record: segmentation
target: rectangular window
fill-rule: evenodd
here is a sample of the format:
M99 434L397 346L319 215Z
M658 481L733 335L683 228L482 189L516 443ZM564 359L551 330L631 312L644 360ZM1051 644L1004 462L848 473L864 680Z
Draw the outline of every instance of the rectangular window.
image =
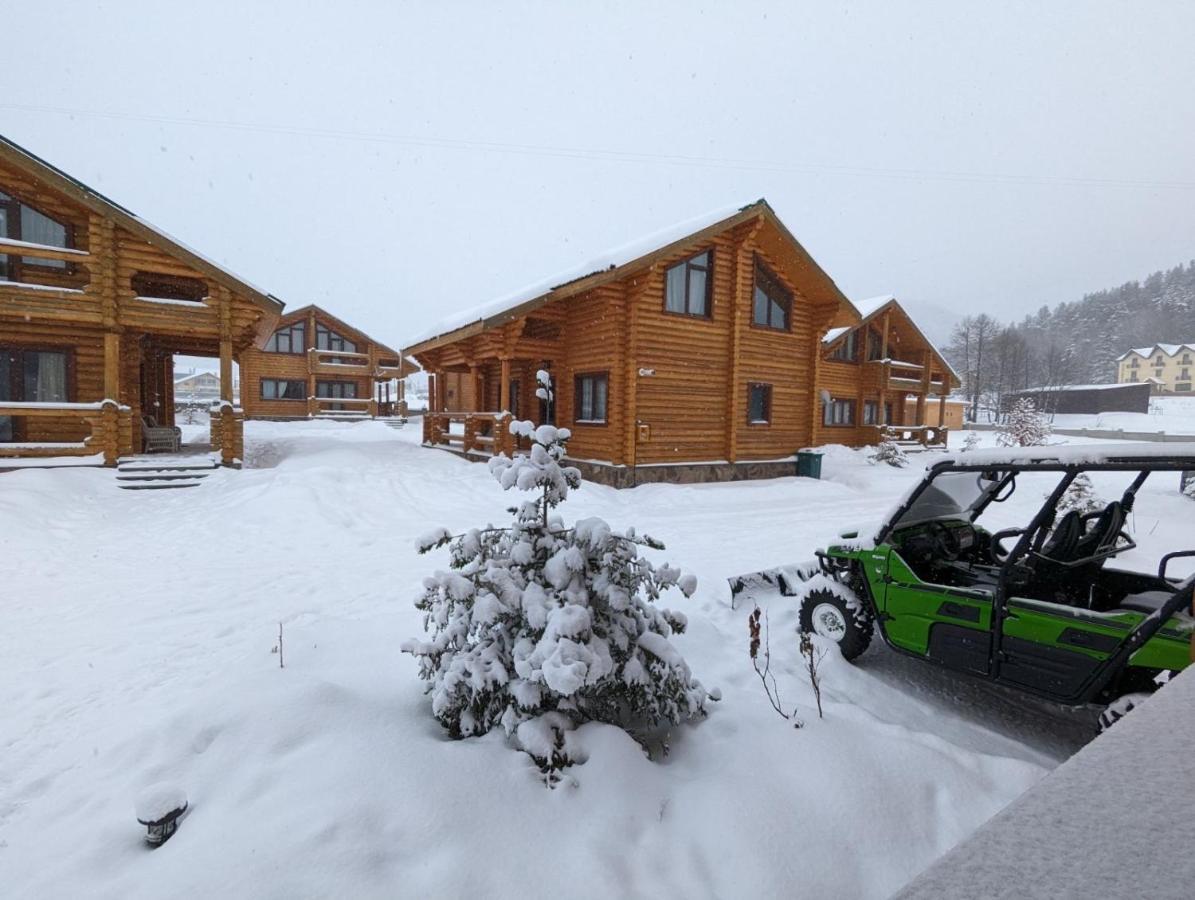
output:
M272 334L265 347L267 352L295 354L303 353L305 349L305 323L297 322L287 327L279 329Z
M792 298L786 288L757 260L755 267L755 281L753 295L753 325L760 327L786 331L790 329L790 321Z
M1178 378L1182 380L1188 380L1191 378L1189 370L1190 369L1184 368L1180 372Z
M867 361L874 361L880 360L883 356L883 339L882 334L874 329L869 328L867 334Z
M69 352L64 350L37 350L0 347L0 402L68 402L72 401L71 360ZM19 421L14 417L0 415L0 441L21 440Z
M520 379L512 379L509 383L509 399L510 407L509 411L514 419L519 419L520 415Z
M1139 366L1139 360L1135 357L1130 360L1130 368L1137 369Z
M855 330L851 330L832 352L831 358L836 360L853 362L856 361L858 349L858 332Z
M707 251L669 267L666 272L665 297L665 311L672 313L708 318L711 314L711 302L712 282L711 273L712 251Z
M349 381L317 381L316 388L316 397L323 399L357 399L357 383ZM359 411L363 408L356 404L348 405L340 403L326 404L325 409L337 411L344 411L350 409Z
M200 279L149 272L137 272L131 278L131 286L136 296L143 297L180 300L202 303L208 295L206 283Z
M0 192L0 237L65 249L73 247L73 228L55 220L4 192ZM0 279L20 281L20 268L25 267L71 271L71 267L66 261L29 257L16 257L0 254Z
M575 382L575 421L579 423L602 424L607 423L608 385L608 374L603 373L577 375Z
M307 393L306 383L302 380L262 379L260 385L261 400L282 400L305 401Z
M1177 392L1190 392L1192 389L1192 383L1176 383L1173 389Z
M855 424L855 401L834 398L823 406L823 425L828 426L849 426Z
M1192 359L1191 354L1187 353L1182 356L1181 361L1181 365L1192 365Z
M767 424L771 423L772 405L772 385L763 383L749 383L748 388L748 424L757 425Z
M876 425L880 424L880 411L878 401L872 400L866 400L863 406L863 424L868 425Z

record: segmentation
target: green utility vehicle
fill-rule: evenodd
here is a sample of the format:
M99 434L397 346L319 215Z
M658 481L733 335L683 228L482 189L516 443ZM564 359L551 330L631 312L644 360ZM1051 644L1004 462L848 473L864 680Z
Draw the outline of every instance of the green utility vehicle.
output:
M1115 557L1136 545L1124 527L1140 488L1151 474L1195 469L1195 444L1136 445L1048 447L972 452L939 460L875 532L843 532L840 541L817 553L817 563L730 579L734 594L767 586L801 598L800 627L837 642L845 658L855 658L867 648L875 630L898 652L1010 686L1068 705L1104 705L1106 725L1191 661L1195 575L1180 581L1166 572L1172 559L1195 556L1195 549L1166 554L1155 572L1137 572L1112 566ZM1060 499L1080 472L1124 472L1124 494L1094 512L1056 512ZM976 521L1016 492L1019 481L1053 485L1037 512L1025 526L989 532Z

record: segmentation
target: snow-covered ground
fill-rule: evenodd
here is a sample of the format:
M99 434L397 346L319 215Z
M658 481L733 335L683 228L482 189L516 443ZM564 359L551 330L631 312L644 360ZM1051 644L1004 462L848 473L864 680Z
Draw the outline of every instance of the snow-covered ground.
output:
M1153 398L1150 403L1151 409L1149 413L1108 412L1096 414L1060 414L1053 417L1052 423L1054 427L1064 429L1085 428L1097 430L1118 430L1134 432L1164 432L1168 434L1186 434L1195 435L1195 396L1165 396Z
M902 885L1083 744L1090 721L896 656L877 642L854 666L833 655L823 664L826 719L819 721L799 665L792 605L777 600L769 610L774 668L783 702L798 705L806 727L796 730L771 710L747 658L747 608L730 609L727 575L807 558L841 528L879 516L919 475L919 468L871 467L859 452L829 447L822 482L796 478L697 486L650 485L622 492L586 483L560 510L568 520L599 514L616 526L634 525L666 542L665 558L700 578L696 596L668 598L691 622L675 643L705 685L723 692L707 720L672 732L668 756L652 761L618 729L590 724L579 732L589 758L552 791L526 756L508 748L499 734L452 743L432 718L412 659L398 652L401 640L423 634L413 602L423 577L447 562L444 552L418 557L414 539L438 524L454 530L506 519L510 501L482 467L418 445L418 422L398 432L379 423L247 423L246 470L220 472L196 489L146 493L118 491L110 470L21 471L0 476L0 617L0 896L440 897L759 896L884 897ZM1159 477L1142 491L1133 527L1146 557L1195 523L1195 506ZM161 781L181 786L192 804L175 837L158 850L146 850L133 808L141 789ZM1029 485L997 511L1013 522L1041 498ZM285 669L273 652L282 622Z

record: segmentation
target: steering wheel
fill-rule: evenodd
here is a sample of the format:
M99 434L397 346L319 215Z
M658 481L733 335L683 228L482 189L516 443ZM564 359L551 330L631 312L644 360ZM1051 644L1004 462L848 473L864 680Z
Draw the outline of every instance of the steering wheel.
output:
M942 523L937 521L932 521L928 524L927 532L932 538L937 546L937 554L949 561L955 561L961 549L953 532Z
M1006 550L1002 547L1003 542L1013 537L1020 537L1028 530L1024 528L1009 528L997 532L992 535L990 539L989 548L990 555L994 562L999 563L1003 563L1007 558L1011 550Z

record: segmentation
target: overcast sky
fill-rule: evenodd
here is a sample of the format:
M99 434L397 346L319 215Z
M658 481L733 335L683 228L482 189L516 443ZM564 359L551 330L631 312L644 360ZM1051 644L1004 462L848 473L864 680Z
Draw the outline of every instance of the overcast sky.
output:
M1195 2L1107 2L641 3L225 3L41 2L5 7L0 131L294 306L317 302L386 343L398 346L452 312L513 291L612 247L719 206L765 198L849 297L891 293L918 306L1011 317L1195 258Z

